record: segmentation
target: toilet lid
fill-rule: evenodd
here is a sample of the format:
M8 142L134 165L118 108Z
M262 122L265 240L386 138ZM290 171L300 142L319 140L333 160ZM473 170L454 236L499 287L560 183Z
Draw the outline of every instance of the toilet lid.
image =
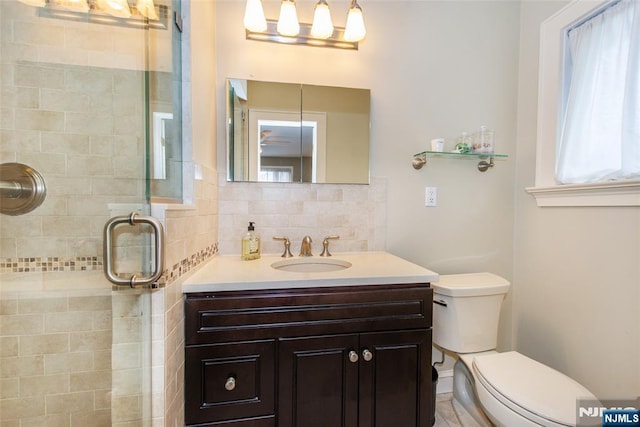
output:
M567 376L549 367L516 352L505 352L474 357L473 368L478 378L491 394L514 411L527 418L531 419L532 415L563 425L576 425L576 400L582 398L596 399L586 388Z

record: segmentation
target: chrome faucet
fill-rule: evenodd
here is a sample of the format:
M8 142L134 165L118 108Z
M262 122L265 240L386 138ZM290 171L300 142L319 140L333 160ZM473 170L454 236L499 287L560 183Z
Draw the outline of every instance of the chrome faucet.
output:
M312 256L311 247L312 240L310 236L309 237L308 235L303 238L302 242L299 256L305 257L309 257Z

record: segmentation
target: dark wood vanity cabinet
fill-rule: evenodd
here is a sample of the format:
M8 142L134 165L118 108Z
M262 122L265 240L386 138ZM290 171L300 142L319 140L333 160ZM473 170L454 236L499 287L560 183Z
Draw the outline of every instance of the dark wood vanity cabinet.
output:
M431 320L432 292L427 283L390 285L226 292L203 294L187 294L186 299L185 418L188 425L254 427L276 426L281 427L428 427L431 410Z

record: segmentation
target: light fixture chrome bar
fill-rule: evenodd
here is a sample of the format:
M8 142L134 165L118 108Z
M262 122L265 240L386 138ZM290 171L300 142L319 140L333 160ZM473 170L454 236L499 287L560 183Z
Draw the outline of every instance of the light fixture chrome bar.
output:
M300 23L300 33L296 36L282 36L277 31L277 20L267 20L267 30L264 32L253 32L246 29L246 38L252 40L272 42L286 44L292 44L305 45L319 47L328 47L344 49L358 50L358 42L351 42L344 40L344 28L338 27L334 27L334 31L333 36L327 39L320 39L314 38L310 35L312 24Z

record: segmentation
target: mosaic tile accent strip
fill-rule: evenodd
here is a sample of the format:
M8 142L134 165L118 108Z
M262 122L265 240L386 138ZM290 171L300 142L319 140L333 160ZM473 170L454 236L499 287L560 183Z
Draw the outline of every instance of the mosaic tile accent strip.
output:
M103 270L103 261L102 256L93 256L91 257L76 257L72 258L58 257L50 257L46 258L34 257L32 258L0 259L0 273L60 272L79 271ZM180 277L198 266L218 253L218 244L216 243L174 264L170 269L166 269L159 281L160 286L172 283Z
M173 265L170 270L166 269L159 281L159 286L163 287L168 284L172 283L183 275L187 273L218 253L218 243L216 243L188 257Z
M0 259L0 273L45 272L80 271L103 270L103 264L102 256L92 256L90 257L75 257L71 258L61 257L51 257L41 258L39 257L7 259Z

